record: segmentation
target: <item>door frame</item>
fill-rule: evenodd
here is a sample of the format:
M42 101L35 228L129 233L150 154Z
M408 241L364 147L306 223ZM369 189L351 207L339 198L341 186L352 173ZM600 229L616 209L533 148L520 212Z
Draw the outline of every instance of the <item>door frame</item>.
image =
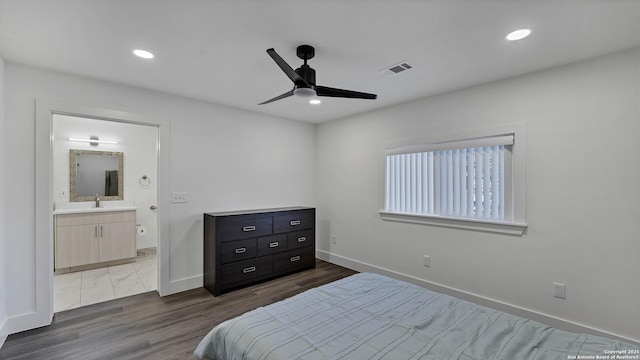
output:
M169 274L169 230L170 207L169 197L170 121L159 117L151 117L129 112L89 107L61 102L36 99L35 104L35 209L35 288L36 300L34 312L20 317L20 322L12 325L12 332L26 330L51 324L53 317L53 271L54 267L53 240L53 210L54 198L52 165L53 155L53 114L66 115L158 127L157 151L158 171L157 199L158 203L158 258L158 292L161 297L170 293Z

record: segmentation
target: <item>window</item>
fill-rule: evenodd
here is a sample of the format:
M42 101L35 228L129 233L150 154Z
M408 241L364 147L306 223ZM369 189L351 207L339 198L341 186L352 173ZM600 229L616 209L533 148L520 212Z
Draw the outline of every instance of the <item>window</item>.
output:
M415 145L386 149L385 189L384 210L380 212L385 220L399 220L398 216L409 215L412 222L422 222L415 219L434 218L443 218L447 220L507 224L514 223L512 155L514 143L514 134L502 135L468 139L457 141Z

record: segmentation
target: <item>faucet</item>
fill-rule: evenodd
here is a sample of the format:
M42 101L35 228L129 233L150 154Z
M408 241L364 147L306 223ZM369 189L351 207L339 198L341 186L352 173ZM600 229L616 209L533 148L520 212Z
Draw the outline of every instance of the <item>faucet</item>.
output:
M98 194L96 194L95 205L96 208L99 208L100 206L100 199Z

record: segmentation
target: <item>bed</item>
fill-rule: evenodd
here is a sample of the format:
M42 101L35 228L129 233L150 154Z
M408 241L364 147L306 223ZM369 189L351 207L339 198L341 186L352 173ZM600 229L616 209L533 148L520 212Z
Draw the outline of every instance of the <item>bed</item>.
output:
M287 359L431 359L436 360L453 359L466 360L489 359L595 359L597 355L614 359L616 355L633 356L626 359L640 359L639 346L602 337L561 331L527 319L492 309L384 276L370 273L360 273L307 291L279 302L251 311L222 323L209 332L193 352L197 357L221 360L244 359L278 360Z

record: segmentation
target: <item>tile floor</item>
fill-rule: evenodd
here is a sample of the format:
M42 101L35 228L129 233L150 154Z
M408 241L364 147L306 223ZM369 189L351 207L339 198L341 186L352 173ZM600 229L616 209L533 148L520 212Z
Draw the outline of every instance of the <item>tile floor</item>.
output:
M135 263L131 263L58 275L54 275L54 312L66 310L150 291L155 291L157 287L157 259L156 254L137 256Z

